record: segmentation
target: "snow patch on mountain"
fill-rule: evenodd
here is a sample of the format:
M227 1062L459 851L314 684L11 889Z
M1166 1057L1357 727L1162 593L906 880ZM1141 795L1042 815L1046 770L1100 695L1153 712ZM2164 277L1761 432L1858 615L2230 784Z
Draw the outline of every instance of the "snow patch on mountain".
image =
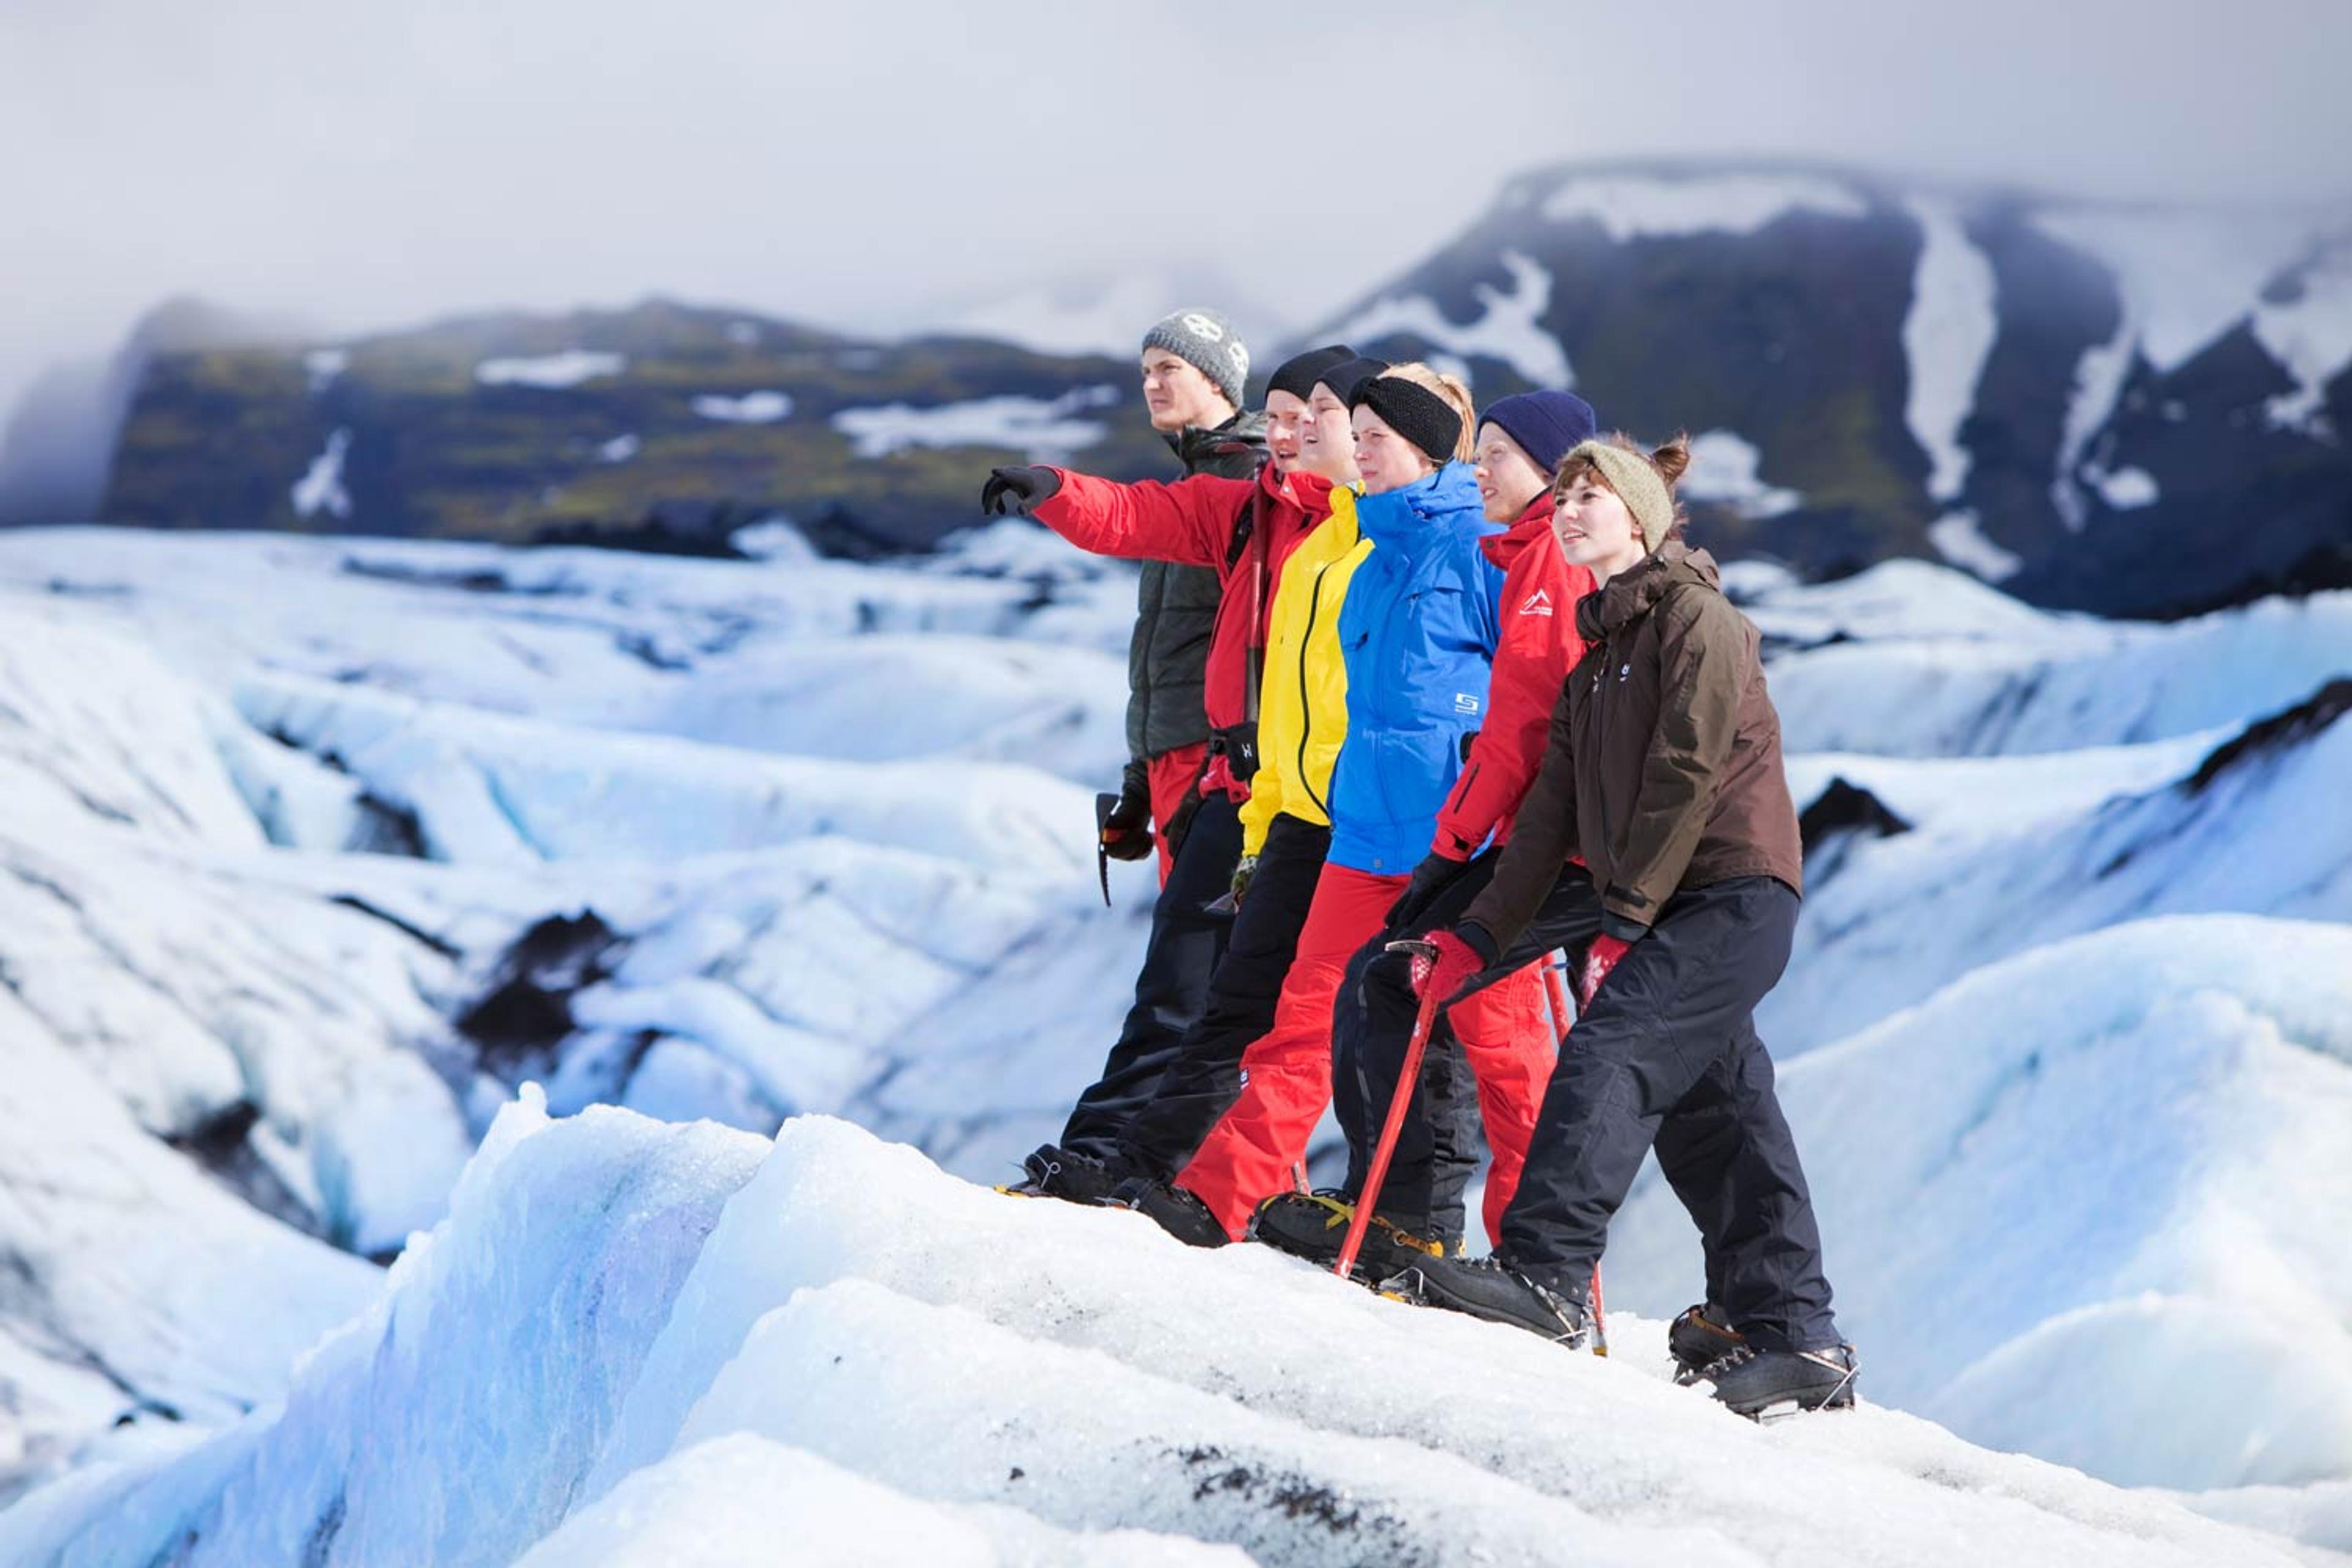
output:
M348 351L338 348L323 348L307 351L302 357L310 392L315 395L332 384L349 367L350 356Z
M1784 514L1802 505L1802 496L1795 490L1767 485L1759 476L1760 453L1752 444L1729 430L1713 428L1690 438L1690 464L1678 487L1681 493L1693 500L1717 502L1733 506L1744 518L1765 519Z
M703 395L691 398L689 407L700 417L726 423L763 425L780 422L789 416L794 404L789 395L776 390L760 390L738 395Z
M2197 209L2084 205L2045 207L2031 219L2044 234L2102 262L2115 278L2136 349L2159 374L2175 371L2228 330L2247 320L2265 286L2301 258L2313 240L2313 222L2308 214L2262 209L2234 210L2222 218Z
M2274 423L2297 427L2322 437L2334 436L2325 418L2326 387L2352 363L2352 234L2339 234L2320 248L2318 255L2294 275L2284 300L2264 299L2253 310L2253 329L2257 339L2298 384L2295 392L2273 399L2267 413Z
M1011 395L920 408L905 403L839 410L832 417L833 427L850 438L856 457L880 458L910 447L975 447L1005 448L1022 452L1033 463L1066 463L1072 455L1099 441L1107 431L1101 421L1077 417L1086 411L1110 406L1119 399L1118 388L1105 384L1072 392L1052 400Z
M2051 496L2054 506L2066 528L2078 533L2088 520L2087 505L2078 482L2078 468L2089 444L2112 418L2137 353L2138 324L2127 296L2117 329L2109 342L2086 348L2078 362L2063 429Z
M1551 222L1598 222L1613 242L1708 233L1752 234L1796 212L1841 218L1861 218L1868 214L1868 203L1853 189L1834 180L1801 175L1729 174L1681 177L1596 174L1568 177L1543 198L1541 216Z
M2221 916L2138 921L1993 963L1846 1042L1783 1064L1779 1089L1806 1159L1843 1326L1877 1360L1876 1394L1990 1446L2024 1448L2120 1482L2195 1489L2304 1483L2352 1472L2352 1332L2341 1307L2352 1287L2352 1258L2318 1217L2352 1212L2352 1163L2342 1136L2352 1105L2352 931L2343 925ZM1612 1301L1654 1312L1692 1298L1698 1261L1687 1220L1653 1176L1621 1216L1607 1261Z
M618 375L625 370L627 360L625 354L573 349L548 355L487 358L475 365L474 380L484 386L518 385L547 390L567 389L594 379Z
M2109 509L2119 510L2133 510L2151 505L2160 499L2160 490L2154 478L2142 468L2128 467L2116 470L2101 472L2095 478L2096 489Z
M257 1561L506 1563L609 1503L677 1487L680 1471L790 1447L952 1518L1022 1516L1058 1550L1065 1532L1140 1530L1240 1550L1259 1562L1556 1561L1563 1540L1591 1562L1750 1563L1828 1553L1854 1563L2287 1562L2270 1541L2042 1464L1979 1452L1909 1417L1869 1408L1768 1431L1667 1382L1659 1326L1620 1314L1615 1359L1567 1354L1517 1331L1392 1303L1266 1252L1189 1252L1133 1214L1010 1200L943 1176L917 1154L822 1118L790 1122L775 1142L601 1110L555 1123L530 1097L501 1112L436 1234L401 1259L380 1302L304 1362L284 1403L205 1443L163 1453L127 1446L0 1518L0 1555L31 1563L146 1561L174 1546L188 1567Z
M1957 499L1965 484L1970 458L1959 440L1961 428L1973 409L1977 385L1998 335L1999 319L1995 275L1990 259L1969 238L1956 206L1948 201L1914 196L1904 203L1921 232L1921 248L1913 281L1913 299L1902 332L1909 370L1906 422L1931 460L1927 494L1940 503Z
M1927 532L1930 544L1945 561L1970 572L1988 584L1998 584L2014 575L2022 564L2021 557L1995 543L1983 532L1977 511L1969 509L1946 514L1928 526Z
M330 434L326 446L290 489L290 501L297 515L307 520L322 510L339 519L349 519L352 506L342 479L343 463L351 442L351 430L340 426Z
M1574 385L1573 371L1558 339L1539 323L1550 304L1554 279L1549 269L1520 252L1506 249L1498 258L1510 280L1507 291L1482 282L1472 289L1481 311L1470 323L1454 323L1424 294L1384 295L1321 334L1335 341L1370 342L1391 336L1412 336L1458 358L1489 357L1509 364L1517 374L1538 386L1567 390Z

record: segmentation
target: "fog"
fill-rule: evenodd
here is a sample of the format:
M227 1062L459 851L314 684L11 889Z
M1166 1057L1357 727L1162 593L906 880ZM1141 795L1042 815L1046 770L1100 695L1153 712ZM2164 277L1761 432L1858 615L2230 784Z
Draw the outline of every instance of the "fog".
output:
M0 6L0 197L9 300L0 318L0 410L45 363L104 353L158 299L182 293L341 333L479 307L621 303L655 291L886 331L1025 281L1163 265L1213 266L1242 292L1297 326L1416 260L1483 207L1506 173L1549 161L1660 153L1772 153L2131 198L2276 201L2345 195L2352 102L2337 78L2352 53L2352 5L2257 0L2231 6L2012 0L1930 9L1858 0L1771 5L1699 0L1676 5L1118 6L871 0L823 8L726 0L624 5L606 0L436 0L369 7L236 1L6 0Z

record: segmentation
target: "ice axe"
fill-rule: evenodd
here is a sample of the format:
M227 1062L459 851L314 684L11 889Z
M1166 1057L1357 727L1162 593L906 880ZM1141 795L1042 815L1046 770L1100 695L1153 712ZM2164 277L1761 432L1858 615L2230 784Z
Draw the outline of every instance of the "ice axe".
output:
M1098 792L1094 799L1097 831L1097 840L1098 873L1104 902L1107 908L1112 907L1108 873L1108 837L1110 818L1122 798L1118 793Z
M1380 1137L1366 1172L1363 1185L1347 1235L1335 1264L1335 1273L1343 1279L1350 1278L1377 1203L1409 1103L1418 1081L1422 1062L1440 1002L1433 985L1424 989L1399 1077ZM1387 942L1384 952L1410 953L1417 976L1424 975L1436 958L1435 945L1421 939L1409 939Z
M1562 949L1559 964L1546 963L1544 968L1561 1049L1567 1049L1571 1023L1567 1008L1567 987L1562 981L1562 972L1568 962L1568 953ZM1605 1357L1608 1353L1601 1264L1597 1258L1592 1268L1590 1287L1595 1354ZM1578 1016L1591 1004L1591 992L1580 993Z

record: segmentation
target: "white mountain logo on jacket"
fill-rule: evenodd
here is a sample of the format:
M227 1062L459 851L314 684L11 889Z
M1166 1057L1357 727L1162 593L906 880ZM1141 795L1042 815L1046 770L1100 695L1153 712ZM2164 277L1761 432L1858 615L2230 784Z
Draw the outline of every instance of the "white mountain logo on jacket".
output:
M1553 605L1547 590L1539 588L1531 595L1523 605L1519 613L1523 616L1549 616L1554 614Z

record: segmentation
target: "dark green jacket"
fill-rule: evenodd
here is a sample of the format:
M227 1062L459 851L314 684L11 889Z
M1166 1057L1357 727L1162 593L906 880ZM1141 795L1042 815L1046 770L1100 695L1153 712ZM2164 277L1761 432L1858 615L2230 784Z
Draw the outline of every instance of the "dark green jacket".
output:
M1221 592L1218 574L1210 568L1153 561L1143 563L1139 588L1139 611L1129 647L1130 699L1125 729L1130 757L1143 760L1208 740L1210 731L1203 706L1204 670ZM1263 417L1245 412L1213 431L1189 427L1170 441L1188 477L1196 473L1245 479L1254 477L1264 455Z

